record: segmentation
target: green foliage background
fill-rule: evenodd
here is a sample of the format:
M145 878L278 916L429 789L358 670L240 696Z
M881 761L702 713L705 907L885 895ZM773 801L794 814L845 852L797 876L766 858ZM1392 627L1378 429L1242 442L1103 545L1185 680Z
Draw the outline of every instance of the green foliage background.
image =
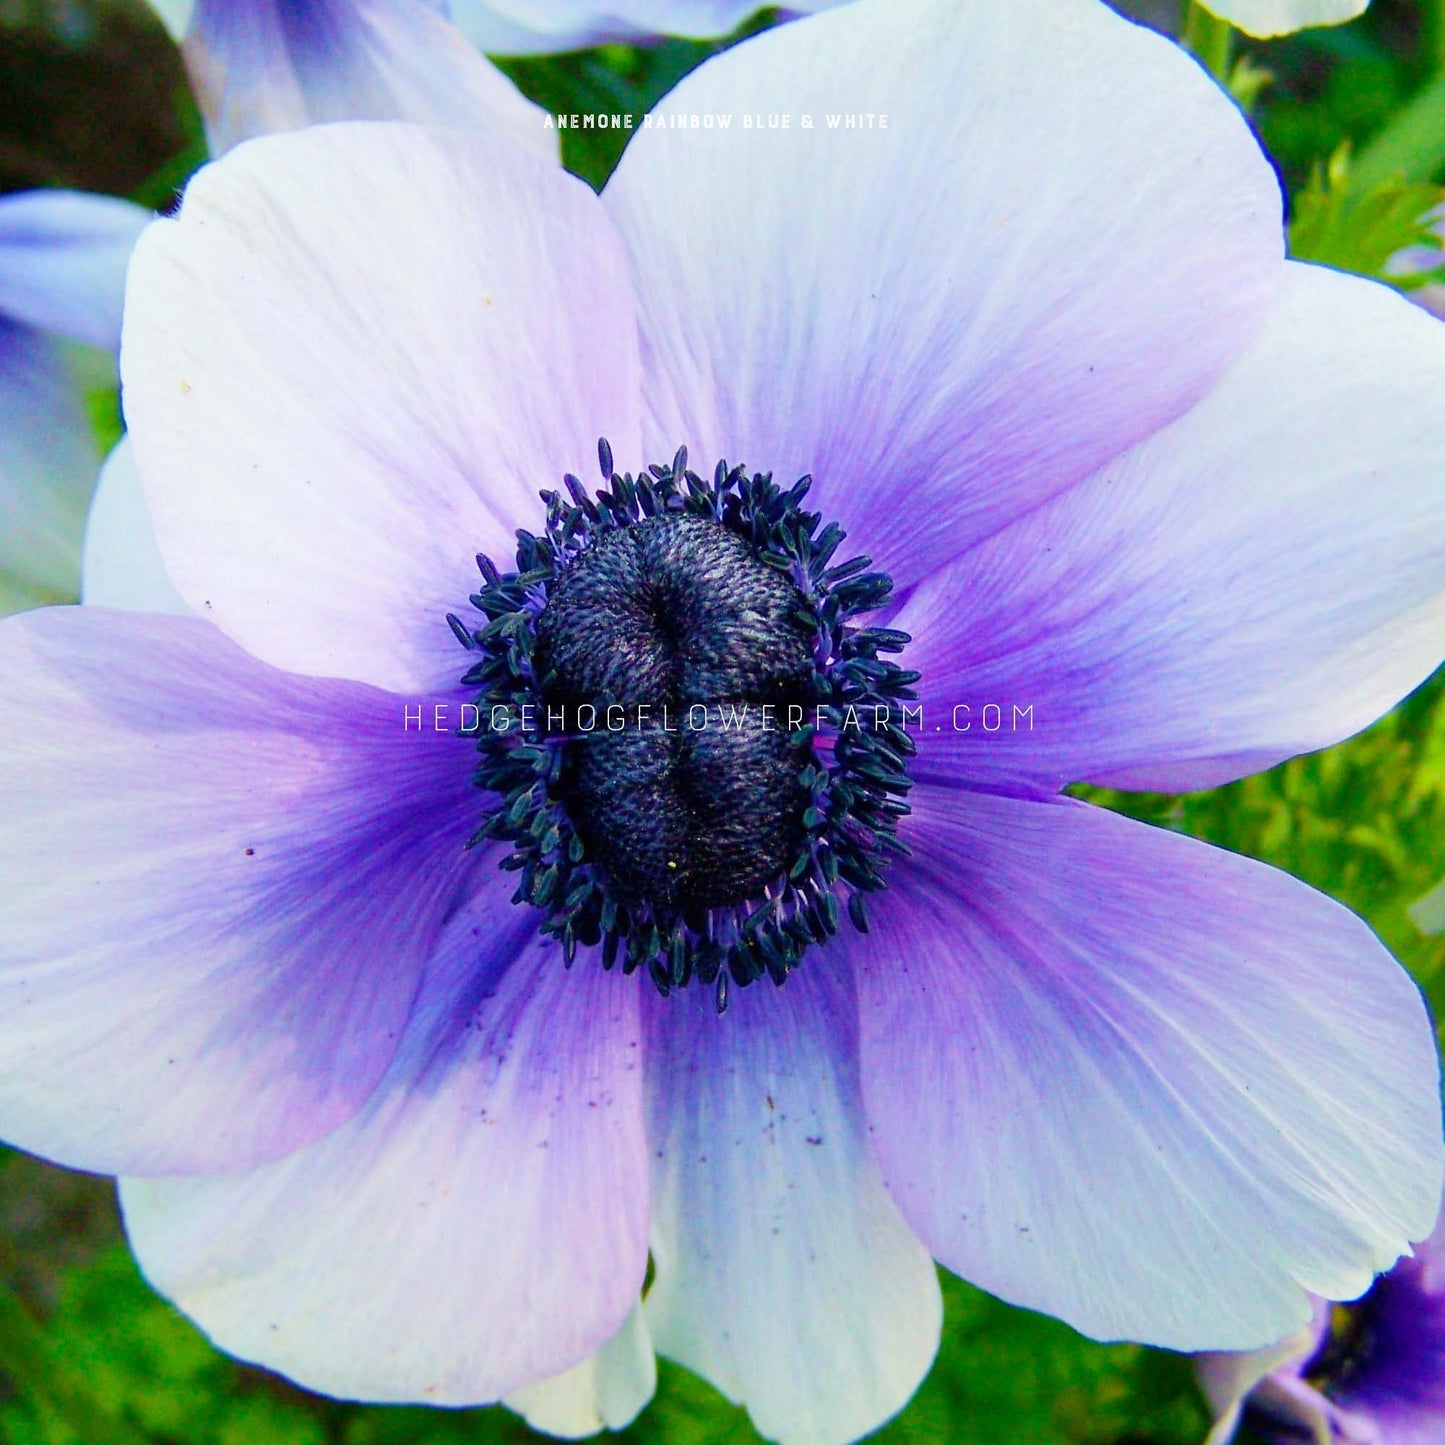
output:
M360 1407L319 1399L220 1355L142 1282L122 1240L110 1182L67 1173L13 1153L0 1158L0 1438L15 1445L119 1445L144 1441L212 1445L473 1445L538 1438L505 1409L449 1411ZM1250 112L1289 193L1294 254L1376 276L1399 247L1427 240L1419 218L1440 200L1445 158L1445 0L1378 0L1362 21L1267 44L1247 42L1164 0L1120 0L1120 7L1188 39ZM1445 684L1436 678L1361 737L1220 790L1180 797L1078 791L1096 802L1282 866L1360 912L1419 980L1440 1018L1445 1007L1445 936L1422 931L1409 909L1445 879ZM174 47L139 0L0 0L0 191L60 184L112 191L163 208L206 153L199 123ZM945 1278L946 1332L936 1367L912 1403L874 1438L892 1443L954 1441L993 1445L1197 1445L1209 1425L1188 1360L1156 1350L1089 1343L1055 1321L1011 1308L956 1280ZM522 90L557 113L644 111L717 46L669 42L650 50L620 47L504 66ZM686 1371L663 1363L656 1401L621 1438L643 1445L754 1441L746 1416ZM625 132L566 132L564 162L599 188L619 156ZM109 440L118 428L113 395L96 396L97 432ZM1445 928L1445 904L1416 912L1424 926Z

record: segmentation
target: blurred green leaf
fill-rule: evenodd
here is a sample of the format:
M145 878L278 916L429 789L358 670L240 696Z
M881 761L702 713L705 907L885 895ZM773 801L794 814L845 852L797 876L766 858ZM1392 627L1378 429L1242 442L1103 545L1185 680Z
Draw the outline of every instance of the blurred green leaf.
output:
M1248 54L1238 58L1230 69L1226 88L1239 106L1248 115L1254 111L1264 93L1274 80L1274 74L1267 67L1257 64Z
M1388 180L1362 190L1353 170L1348 146L1342 146L1326 163L1316 166L1305 189L1297 195L1288 237L1292 256L1400 284L1421 284L1433 274L1425 271L1408 279L1389 275L1386 264L1399 252L1414 246L1440 252L1439 242L1426 219L1443 198L1440 188L1429 183ZM1445 266L1445 252L1440 253L1440 263Z
M134 1432L98 1399L90 1384L57 1347L57 1341L46 1333L14 1292L0 1286L0 1364L19 1398L29 1407L19 1419L20 1437L46 1441L48 1445L143 1445L144 1437Z
M118 1243L62 1278L58 1308L43 1335L32 1325L36 1346L85 1386L84 1397L102 1428L77 1431L50 1393L31 1388L0 1404L0 1437L17 1445L136 1445L142 1440L205 1445L499 1445L538 1439L516 1416L501 1408L456 1411L346 1405L313 1397L217 1353L194 1328L146 1287L124 1245ZM1167 1445L1197 1445L1208 1422L1187 1359L1135 1346L1094 1344L1048 1317L1009 1307L969 1285L945 1275L946 1332L938 1363L914 1401L875 1437L884 1445L915 1445L964 1438L979 1445L1099 1445L1125 1441ZM687 1370L662 1362L657 1397L635 1424L615 1437L621 1445L747 1445L760 1439L743 1412ZM8 1350L0 1316L0 1370L13 1376L29 1363Z
M1373 186L1388 180L1405 181L1426 180L1437 177L1445 163L1445 73L1434 78L1411 99L1410 103L1391 116L1374 140L1360 155L1358 170L1361 185Z
M1267 149L1282 171L1290 193L1301 188L1314 166L1348 142L1358 151L1381 133L1416 86L1429 79L1429 61L1420 51L1417 21L1403 0L1375 0L1363 17L1349 25L1309 29L1273 42L1241 41L1241 58L1270 71L1271 87L1259 98L1256 120Z

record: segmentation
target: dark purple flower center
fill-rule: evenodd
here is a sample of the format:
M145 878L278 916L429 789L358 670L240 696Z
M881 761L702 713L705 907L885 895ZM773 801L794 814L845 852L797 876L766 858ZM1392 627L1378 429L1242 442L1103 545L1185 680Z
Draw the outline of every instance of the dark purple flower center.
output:
M799 780L812 755L800 724L814 715L813 632L806 601L788 576L762 562L742 538L717 521L683 513L652 516L603 536L565 569L536 623L533 663L553 732L573 732L559 791L590 853L604 860L620 897L658 912L682 913L743 903L788 871L802 843L808 795ZM622 726L607 727L608 711Z
M479 557L484 586L470 601L488 620L478 629L448 616L456 637L480 658L463 679L478 690L478 784L489 796L485 820L472 840L510 843L503 865L521 875L514 901L539 908L570 964L578 945L600 945L604 967L645 968L663 994L694 979L716 986L723 1007L728 978L742 986L768 974L780 985L808 948L838 931L844 905L854 926L867 930L864 894L884 887L883 869L904 848L897 838L912 746L900 715L917 677L882 656L907 644L906 634L852 622L887 599L892 583L864 558L832 564L844 532L801 507L812 480L782 490L769 477L719 463L708 483L686 469L686 452L637 476L615 474L606 442L599 447L605 487L593 497L570 475L566 494L545 491L546 527L541 537L521 531L514 572Z

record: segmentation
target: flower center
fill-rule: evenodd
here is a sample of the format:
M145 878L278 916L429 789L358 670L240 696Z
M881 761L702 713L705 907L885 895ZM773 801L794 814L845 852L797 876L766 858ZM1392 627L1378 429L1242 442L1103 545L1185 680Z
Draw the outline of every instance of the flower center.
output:
M886 600L892 584L863 558L831 562L845 534L801 507L810 478L784 492L767 476L719 463L709 484L687 469L685 452L637 477L617 475L605 441L599 450L605 487L593 497L570 475L566 493L543 492L547 515L543 536L520 532L515 572L478 557L484 585L470 601L488 620L476 629L449 614L452 631L478 658L463 682L478 689L478 784L488 795L485 819L472 840L511 843L504 865L521 875L514 902L535 905L570 965L578 945L600 945L604 967L645 968L664 995L694 979L716 986L722 1009L729 979L742 986L768 974L780 985L810 946L838 931L844 903L853 926L866 931L865 894L883 888L885 865L905 848L896 836L913 748L901 712L918 677L881 656L907 644L907 635L851 621Z
M1302 1370L1303 1377L1323 1394L1332 1399L1340 1389L1347 1387L1369 1359L1374 1347L1375 1317L1378 1301L1377 1292L1383 1288L1383 1281L1379 1281L1359 1300L1344 1304L1336 1303L1331 1306L1329 1326L1315 1353Z
M664 914L742 903L789 870L801 843L808 794L799 782L812 750L798 729L814 712L812 633L806 600L787 576L760 560L743 538L712 519L672 511L611 532L581 552L559 579L536 623L534 659L550 734L570 738L559 791L590 853L605 861L619 896Z

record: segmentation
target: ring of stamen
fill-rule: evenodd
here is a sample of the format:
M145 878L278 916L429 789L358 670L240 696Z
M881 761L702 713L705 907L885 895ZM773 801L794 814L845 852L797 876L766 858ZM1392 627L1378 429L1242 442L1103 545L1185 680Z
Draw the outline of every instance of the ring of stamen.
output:
M770 477L719 462L709 483L687 470L686 452L637 476L616 474L607 442L598 444L604 487L593 497L569 474L565 492L542 492L548 515L542 536L519 531L515 570L505 573L479 554L482 585L470 602L487 620L479 627L447 615L456 638L477 657L462 681L477 690L479 762L474 781L491 796L484 820L468 843L510 843L503 866L520 874L513 901L538 907L570 966L578 945L600 945L604 967L644 968L664 995L692 980L716 987L722 1009L730 979L741 987L766 975L781 985L809 947L838 931L844 910L855 927L867 931L866 895L883 887L887 863L908 850L898 837L913 746L899 714L918 677L886 658L910 641L901 631L853 623L888 599L892 583L863 557L832 564L844 532L802 508L811 479L783 491Z

